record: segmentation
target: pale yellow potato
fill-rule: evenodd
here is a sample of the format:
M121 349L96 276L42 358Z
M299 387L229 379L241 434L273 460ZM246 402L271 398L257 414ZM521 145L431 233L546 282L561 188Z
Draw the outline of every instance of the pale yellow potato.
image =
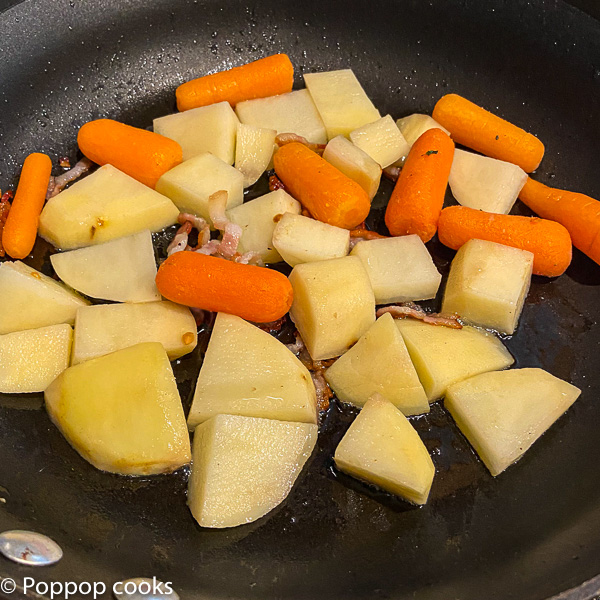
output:
M367 193L372 200L379 188L382 171L381 166L365 152L351 142L346 137L340 135L330 140L323 152L323 158L351 179L357 182Z
M223 190L228 193L227 208L231 209L243 203L243 176L241 172L210 153L204 153L184 162L165 173L158 181L156 187L158 191L171 199L181 212L188 212L204 218L210 223L208 200L211 195L218 191Z
M241 123L258 127L276 130L278 134L285 133L294 133L304 137L311 143L327 143L327 137L324 124L307 89L302 89L281 95L238 102L235 109Z
M72 336L72 327L66 323L0 335L0 393L27 393L44 391L60 373L64 371L69 365Z
M273 155L275 140L277 134L276 130L258 127L251 125L240 123L237 129L235 160L235 168L239 170L244 176L244 188L248 187L254 184L269 167Z
M528 177L527 173L518 166L511 163L457 149L455 152L449 178L449 184L453 195L459 204L475 209L493 213L508 214L513 206Z
M52 420L75 450L85 459L98 469L124 475L148 475L171 472L190 462L191 456L190 443L183 410L176 383L166 352L160 343L144 343L70 367L61 374L45 391L46 408Z
M390 115L386 115L378 120L356 129L350 133L350 139L356 146L362 150L381 166L382 168L386 168L406 156L410 150L410 146L406 141Z
M437 128L442 130L449 136L450 132L442 126L430 116L426 114L420 114L416 113L397 120L396 123L402 134L409 145L412 146L417 139L426 131L430 129Z
M22 330L33 329L63 323L74 324L77 309L82 306L86 306L90 303L62 284L19 261L12 262L7 261L0 263L0 334L4 334Z
M442 312L449 314L456 313L467 322L508 334L514 333L530 286L534 256L531 252L488 241L473 239L463 245L458 251L452 263L444 294Z
M242 235L239 242L238 251L242 253L251 251L256 252L265 263L274 263L279 262L283 259L273 244L273 233L278 221L287 213L298 215L301 211L301 204L286 192L280 189L244 203L228 212L229 220L242 227Z
M101 167L90 175L76 182L46 203L40 217L38 234L56 247L65 250L102 243L145 230L156 232L176 223L179 211L169 198L139 182L108 164Z
M369 278L359 258L351 256L346 257L296 265L289 277L294 293L294 297L290 314L313 360L323 360L339 356L349 349L369 328L375 321L375 302Z
M336 448L334 460L338 469L356 478L378 486L383 489L399 496L411 503L421 505L426 504L436 469L427 450L416 431L401 411L379 394L375 394L364 406Z
M61 280L74 289L92 298L123 302L147 302L161 299L155 283L157 270L151 233L146 230L126 237L120 238L102 244L51 255L50 260L55 271Z
M273 245L285 262L292 267L301 263L332 259L346 256L349 250L350 234L348 230L333 226L299 214L286 213L277 223L273 232L272 241Z
M383 304L422 300L435 298L441 281L441 276L434 264L430 254L421 239L416 234L382 239L367 240L357 243L350 254L360 258L369 276L377 304Z
M317 440L317 426L313 424L288 422L235 415L217 415L197 427L194 433L192 469L188 486L188 504L195 519L201 527L220 528L233 527L255 521L283 502L290 492L304 465L312 453Z
M519 459L546 430L575 402L581 392L578 388L538 368L524 368L478 375L449 387L444 404L491 473L495 477Z
M355 75L351 69L344 69L335 71L304 74L305 84L314 101L326 127L328 139L331 139L339 135L348 136L350 132L368 123L375 121L380 118L380 114L368 97Z
M309 372L293 353L283 344L266 332L236 316L223 313L218 313L198 378L193 401L188 417L188 425L191 431L199 424L218 414L230 414L309 423L317 423L316 391Z
M77 311L72 354L72 364L76 364L144 342L161 342L171 361L193 351L197 344L197 326L189 308L166 301L155 302L118 304L104 304L82 307Z
M390 314L386 313L377 320L352 348L340 357L325 373L325 378L339 399L362 407L373 394L378 393L386 398L406 415L413 415L429 412L429 403L403 339Z
M444 396L448 387L455 383L484 372L505 369L515 361L501 341L491 333L468 326L457 329L425 323L414 319L396 319L396 324L403 337L412 360L430 402Z
M206 152L211 153L230 165L234 164L236 141L236 135L239 122L235 113L228 102L222 102L177 113L154 119L153 124L154 131L179 143L182 149L184 161Z

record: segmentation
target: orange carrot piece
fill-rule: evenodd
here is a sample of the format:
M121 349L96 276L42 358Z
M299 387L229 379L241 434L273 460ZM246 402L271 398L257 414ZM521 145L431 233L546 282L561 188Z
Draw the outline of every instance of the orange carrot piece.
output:
M311 214L317 220L346 229L352 229L364 221L370 211L370 198L363 188L305 145L298 143L289 143L280 148L274 156L274 166L277 176L283 183L287 191L298 200Z
M87 158L100 165L110 164L149 187L154 188L158 180L164 173L182 162L182 150L179 144L173 140L153 132L131 126L109 119L101 119L87 122L80 128L77 139L81 151Z
M38 153L32 153L25 159L16 193L2 233L2 244L7 254L15 259L22 259L28 256L32 250L36 239L40 215L45 201L51 174L52 162L46 154Z
M440 129L434 128L424 132L413 145L397 180L386 210L385 222L392 236L416 234L425 242L429 241L436 233L439 216L443 206L444 198L454 154L454 144L450 137Z
M549 187L529 178L521 191L519 197L526 205L543 218L556 221L566 227L570 234L574 246L590 257L590 258L600 265L600 202L589 196L583 194Z
M201 254L190 251L183 251L171 255L161 264L156 277L156 283L159 291L166 298L176 303L215 312L226 312L256 323L264 323L274 321L284 316L290 309L293 298L293 291L290 282L282 273L263 267L232 262L225 259Z
M183 111L220 102L227 101L233 106L242 101L251 99L260 98L286 93L292 90L294 71L293 66L287 54L276 54L224 71L194 79L179 86L176 91L177 106L179 111Z
M572 259L572 246L569 234L565 227L556 222L539 218L489 213L462 206L452 206L443 210L440 216L438 228L438 237L443 244L454 249L458 249L469 240L474 238L498 243L532 252L534 256L533 269L534 274L555 277L564 273Z
M456 143L466 146L490 157L516 164L527 172L532 172L539 166L544 154L544 144L533 135L456 94L448 94L439 99L433 111L433 118L444 127L450 131L452 137Z

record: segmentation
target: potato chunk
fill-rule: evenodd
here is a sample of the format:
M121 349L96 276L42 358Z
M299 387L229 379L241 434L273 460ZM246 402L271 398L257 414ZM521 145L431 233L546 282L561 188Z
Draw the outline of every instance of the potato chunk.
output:
M539 368L525 368L506 371L485 373L455 384L448 388L445 404L463 433L475 449L491 473L496 476L520 458L545 431L572 405L581 393L579 389Z
M341 401L350 403L362 407L373 394L379 393L389 400L407 416L429 412L429 403L402 337L391 315L388 313L381 316L348 352L341 356L326 372L326 380Z
M153 126L155 132L176 141L182 148L184 161L206 152L211 153L230 165L234 163L237 127L239 123L238 118L228 102L217 103L154 119Z
M361 262L357 257L349 256L341 258L295 265L289 278L295 294L290 314L313 360L329 359L341 355L363 335L375 321L375 302L369 278Z
M435 298L441 281L441 274L437 271L429 252L417 234L383 239L366 240L356 244L350 254L360 258L369 276L377 304L383 304L421 300Z
M533 254L527 251L488 241L473 239L463 245L458 251L453 261L444 295L442 311L449 314L456 313L465 321L511 335L515 330L530 285L533 261Z
M69 365L72 336L72 329L70 325L60 324L40 328L0 335L0 393L27 393L44 391L60 373L64 371Z
M191 457L190 444L185 418L173 372L164 348L158 343L144 343L70 367L60 375L45 391L46 408L52 420L79 454L98 469L125 475L148 475L173 471L188 463Z
M188 487L188 504L195 519L201 527L221 528L232 527L255 521L283 502L290 492L304 465L313 451L317 438L317 426L313 424L286 422L233 415L217 415L196 428L194 435L192 470Z
M376 121L355 130L350 133L350 140L379 164L382 168L386 168L408 154L410 147L404 138L390 115L386 116Z
M242 172L244 179L244 188L248 187L254 184L268 168L272 158L274 150L275 139L277 132L273 129L268 129L240 123L237 129L235 160L235 168Z
M397 319L396 324L403 337L412 360L430 402L442 397L449 385L484 372L507 368L515 361L500 341L493 334L468 326L458 329L434 325L411 319Z
M435 468L427 450L416 431L404 415L390 402L376 393L365 405L344 436L335 451L334 460L337 467L343 472L397 495L414 504L421 505L426 504L435 472Z
M218 313L199 375L192 405L188 417L188 425L190 429L218 414L233 414L290 421L313 423L317 422L316 393L310 374L304 366L288 348L272 336L237 316Z
M449 136L450 132L442 126L430 116L425 114L413 114L397 120L396 125L400 130L408 144L412 146L417 139L426 131L433 128L437 128L442 130Z

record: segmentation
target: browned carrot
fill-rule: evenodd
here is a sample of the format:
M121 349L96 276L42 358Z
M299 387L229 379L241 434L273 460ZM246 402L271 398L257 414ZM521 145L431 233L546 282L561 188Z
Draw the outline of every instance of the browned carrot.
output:
M498 243L532 252L534 256L533 269L534 274L552 277L562 275L569 265L572 257L572 246L569 233L563 226L556 222L539 218L489 213L462 206L452 206L443 210L440 216L438 227L438 237L443 244L454 249L458 249L469 240L474 238Z
M362 187L302 143L289 143L280 148L274 156L274 165L277 176L283 183L287 191L303 204L315 219L341 228L352 229L362 222L368 215L370 208L370 198Z
M449 94L442 97L437 103L433 112L433 118L444 127L449 130L454 141L491 157L516 164L528 172L532 172L539 166L544 154L544 144L533 135L456 94Z
M167 171L182 162L182 149L177 142L159 134L131 126L109 119L100 119L86 123L80 128L77 139L81 152L88 158L99 165L110 164L148 186L154 188L159 178Z
M454 154L454 144L450 137L440 129L434 128L424 132L412 146L393 191L386 210L385 221L389 231L394 236L410 234L417 234L425 242L429 241L436 233L439 216L443 206L444 198Z
M161 265L157 273L156 282L159 291L166 298L177 303L210 311L230 313L257 323L264 323L274 321L282 317L288 312L293 300L293 291L290 282L282 273L263 267L232 262L221 258L204 255L190 251L183 251L171 255Z
M562 224L569 232L574 245L600 265L600 201L583 194L549 187L529 178L518 196L527 206L542 217Z
M44 204L50 179L52 164L50 159L47 155L40 153L33 153L28 156L24 162L16 193L2 233L2 244L7 254L13 258L20 259L27 257L32 250L36 239L40 214Z
M286 93L292 90L294 71L292 63L286 54L277 54L228 70L195 79L180 85L176 91L177 105L179 110L183 111L224 101L228 102L233 106L242 101L251 99L260 98Z

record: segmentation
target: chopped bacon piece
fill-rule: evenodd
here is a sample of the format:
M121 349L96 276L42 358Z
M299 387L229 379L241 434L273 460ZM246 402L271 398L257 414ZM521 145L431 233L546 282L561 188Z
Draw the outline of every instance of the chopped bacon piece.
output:
M71 164L69 158L65 156L59 158L59 166L62 168L67 170L71 168Z
M437 313L426 313L423 309L412 303L407 303L403 305L386 306L378 309L376 314L377 318L386 313L390 313L393 318L413 318L430 324L457 329L462 329L462 324L460 323L458 315L445 315Z
M48 200L52 198L62 191L65 186L83 175L92 167L93 163L88 159L84 157L84 158L77 162L73 168L58 176L50 178L46 199Z
M275 191L281 189L286 190L285 186L281 180L276 176L278 175L273 175L269 177L269 190L271 191Z
M398 179L401 171L401 167L391 165L383 169L383 175L387 178L393 182L396 182Z
M192 228L192 224L187 220L178 230L176 234L171 242L167 248L167 255L170 256L175 253L186 250L188 246L188 241Z
M269 333L279 332L287 321L287 317L284 316L274 321L266 323L254 323L258 328Z
M275 143L280 147L290 143L298 143L302 144L306 146L313 151L321 156L327 144L317 144L309 142L305 137L298 135L294 133L283 133L276 136Z

